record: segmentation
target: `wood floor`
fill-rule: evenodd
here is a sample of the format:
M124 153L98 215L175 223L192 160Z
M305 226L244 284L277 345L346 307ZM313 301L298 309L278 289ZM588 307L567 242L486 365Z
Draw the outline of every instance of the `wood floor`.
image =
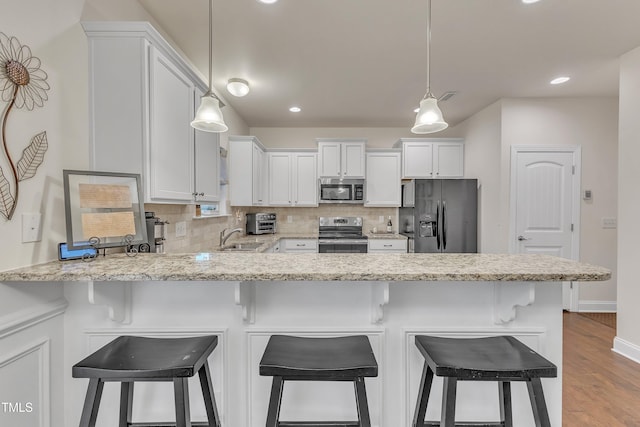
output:
M603 323L578 314L565 312L564 316L563 381L563 427L640 427L640 365L625 358L611 351L616 329Z

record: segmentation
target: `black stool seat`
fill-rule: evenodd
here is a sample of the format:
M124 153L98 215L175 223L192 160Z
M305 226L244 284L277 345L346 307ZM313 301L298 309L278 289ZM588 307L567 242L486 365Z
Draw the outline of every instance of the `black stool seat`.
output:
M550 423L540 378L557 377L557 367L552 363L513 337L505 336L463 339L428 336L415 336L415 343L425 360L412 427L438 426L442 427L469 426L496 426L513 427L511 397L511 381L526 381L536 427L550 427ZM500 401L500 421L495 423L487 422L472 422L456 423L455 415L457 380L471 381L497 381ZM424 421L434 374L444 378L443 385L442 413L440 421Z
M557 367L552 363L513 337L509 336L503 336L467 339L457 339L428 336L416 336L415 343L420 351L434 371L436 376L455 377L461 380L465 379L478 380L490 380L495 381L500 379L512 381L528 378L557 377Z
M179 427L198 426L220 427L220 420L216 405L207 358L218 345L218 336L205 336L182 338L153 338L130 336L120 336L73 366L71 375L75 378L90 378L80 423L80 427L94 427L96 423L104 382L109 381L119 381L121 386L119 427L139 426L175 426ZM134 385L135 381L169 381L174 383L174 391L176 415L176 423L135 423L131 422ZM190 418L188 385L187 379L198 373L203 394L208 422L191 423Z
M120 380L124 378L138 379L151 378L169 378L191 377L197 372L218 344L218 336L207 336L180 338L153 338L130 336L120 336L72 367L72 376L76 378L101 378L106 381L113 379Z
M303 426L352 426L371 427L364 377L376 377L378 373L378 366L367 336L351 336L331 338L315 338L275 335L270 338L260 363L260 375L273 377L271 393L266 423L266 427ZM304 381L352 381L355 389L358 421L349 422L339 421L308 421L290 422L278 421L284 384L285 380Z
M260 376L280 376L288 378L312 376L316 378L336 378L373 377L377 376L378 367L367 336L351 336L331 338L314 338L274 335L269 341L260 363Z

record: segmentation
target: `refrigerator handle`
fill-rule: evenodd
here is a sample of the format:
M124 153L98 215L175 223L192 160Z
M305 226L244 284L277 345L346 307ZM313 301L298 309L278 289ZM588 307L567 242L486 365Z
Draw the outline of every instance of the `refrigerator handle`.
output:
M442 205L442 237L443 251L446 250L446 241L447 243L446 236L446 201L443 200Z
M440 249L440 202L438 199L436 209L436 220L435 233L437 248L439 252Z

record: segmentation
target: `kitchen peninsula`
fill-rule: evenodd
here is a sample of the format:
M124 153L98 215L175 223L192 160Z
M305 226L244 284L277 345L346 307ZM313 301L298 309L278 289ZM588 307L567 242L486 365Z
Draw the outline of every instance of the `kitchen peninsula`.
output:
M18 290L39 283L64 288L64 369L65 425L77 424L87 382L71 378L70 367L93 350L120 335L175 336L218 334L221 342L210 360L223 426L255 427L264 425L270 385L269 379L258 376L258 363L269 336L275 333L317 336L368 335L380 367L379 377L366 380L373 426L409 426L423 362L414 345L415 335L426 334L455 337L513 335L559 366L559 378L542 381L553 426L561 427L562 319L562 281L602 281L610 277L608 269L544 255L457 254L285 254L216 252L196 254L140 254L134 258L122 254L98 258L94 262L50 263L0 273L0 281ZM352 418L353 393L348 384L318 384L298 388L296 383L284 391L282 419L297 419L306 415L318 418ZM459 419L497 419L498 401L494 383L460 385ZM169 388L164 395L141 384L137 399L144 401L134 419L171 419L172 397ZM514 416L523 427L534 425L524 384L513 385ZM106 388L98 425L112 425L117 415L118 390ZM201 401L193 401L193 418L205 419ZM438 403L428 409L428 418L438 418ZM434 392L434 400L439 400L439 392Z

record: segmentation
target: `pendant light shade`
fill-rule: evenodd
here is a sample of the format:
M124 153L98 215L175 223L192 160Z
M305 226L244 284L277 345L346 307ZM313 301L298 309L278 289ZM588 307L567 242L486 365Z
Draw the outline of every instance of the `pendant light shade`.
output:
M416 120L411 132L417 134L424 134L437 132L446 129L449 125L444 121L442 113L437 104L437 99L430 94L420 102L420 109L416 116Z
M223 116L220 107L219 100L211 94L209 93L202 96L200 106L197 111L194 120L191 122L191 126L199 130L209 132L224 132L228 130L228 126L224 122Z
M431 33L431 0L427 0L427 91L424 97L420 103L420 107L416 116L416 120L411 132L418 134L425 134L437 132L445 129L449 126L444 120L443 115L437 104L437 100L430 91L430 55Z
M220 102L218 98L213 95L212 88L212 40L213 0L209 0L209 73L208 90L206 94L202 96L200 106L196 112L194 120L191 122L191 126L199 130L209 132L224 132L228 130L228 126L224 123L224 119L220 107Z

